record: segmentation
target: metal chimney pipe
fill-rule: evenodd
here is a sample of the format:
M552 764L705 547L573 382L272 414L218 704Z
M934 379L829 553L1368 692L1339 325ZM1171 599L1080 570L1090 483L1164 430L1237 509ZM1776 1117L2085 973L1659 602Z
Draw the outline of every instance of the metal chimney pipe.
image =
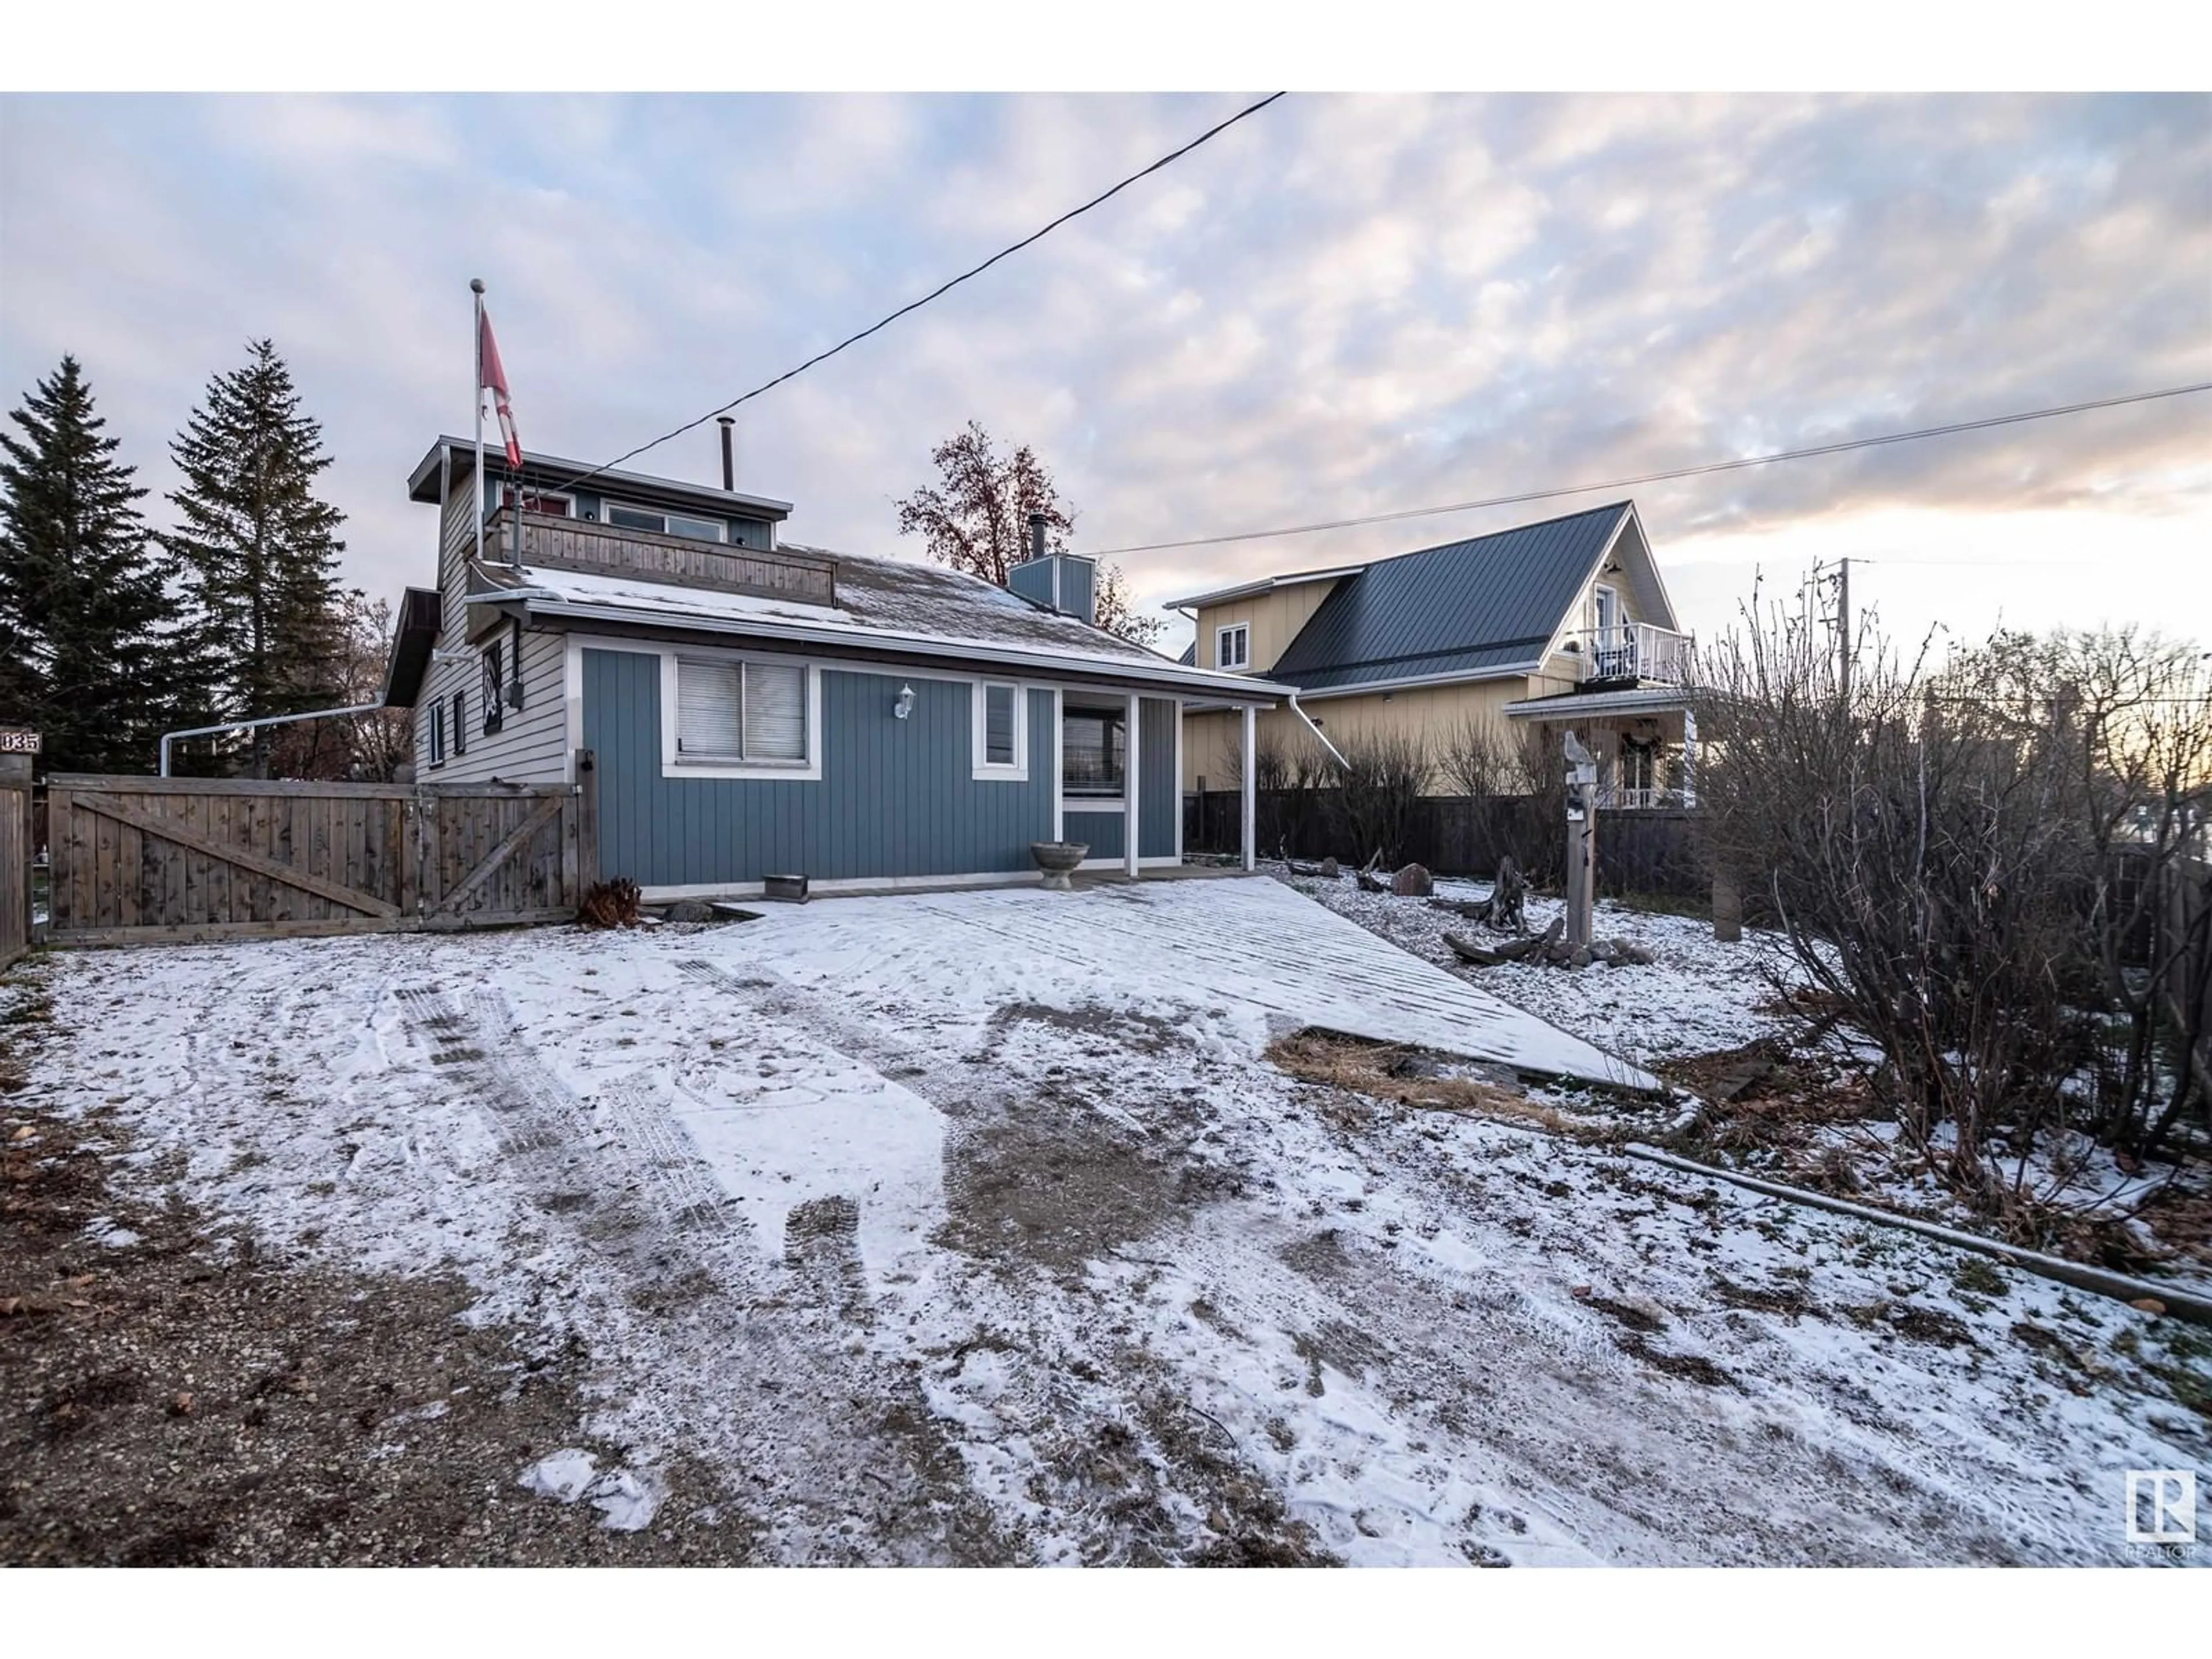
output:
M1034 560L1041 560L1046 556L1047 550L1046 546L1047 517L1041 512L1032 512L1028 516L1030 545L1030 557Z
M734 491L734 479L733 416L724 416L719 417L722 471L722 487L726 491Z

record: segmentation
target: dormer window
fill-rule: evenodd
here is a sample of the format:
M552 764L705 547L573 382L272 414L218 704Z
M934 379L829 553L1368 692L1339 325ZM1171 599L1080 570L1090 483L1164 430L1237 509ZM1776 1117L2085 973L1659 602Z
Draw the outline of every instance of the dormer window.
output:
M727 526L724 521L689 516L655 509L642 508L610 501L602 504L601 520L610 526L698 540L720 542L727 540Z
M1238 623L1217 629L1217 668L1224 670L1242 670L1249 667L1249 623Z

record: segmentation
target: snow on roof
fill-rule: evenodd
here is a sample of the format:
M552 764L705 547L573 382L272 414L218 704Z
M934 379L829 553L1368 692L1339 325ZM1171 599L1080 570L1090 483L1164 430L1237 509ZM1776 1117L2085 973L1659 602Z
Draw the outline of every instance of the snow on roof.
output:
M848 633L854 641L919 641L978 653L1079 661L1105 672L1127 667L1146 678L1200 682L1270 701L1278 689L1247 677L1184 667L1171 659L958 571L915 562L864 557L785 543L787 550L833 559L836 565L835 607L657 582L639 576L584 574L534 567L482 566L476 580L483 586L532 590L520 597L543 605L542 593L563 608L665 618L672 627L690 621L720 629L756 623L769 632L800 628Z

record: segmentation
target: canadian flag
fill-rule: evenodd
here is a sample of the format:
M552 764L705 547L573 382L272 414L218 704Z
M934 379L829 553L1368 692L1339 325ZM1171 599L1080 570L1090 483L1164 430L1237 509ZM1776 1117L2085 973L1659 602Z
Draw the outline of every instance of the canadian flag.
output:
M520 470L523 458L510 401L507 384L489 316L479 302L479 397L487 389L494 394L494 405L509 466Z

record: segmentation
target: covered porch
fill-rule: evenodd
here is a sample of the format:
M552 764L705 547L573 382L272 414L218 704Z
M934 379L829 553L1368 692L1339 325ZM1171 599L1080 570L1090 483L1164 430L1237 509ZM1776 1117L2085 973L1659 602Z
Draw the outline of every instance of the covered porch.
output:
M1598 770L1597 807L1610 811L1692 808L1697 805L1698 729L1691 693L1680 686L1644 686L1626 690L1580 691L1510 702L1504 712L1514 722L1544 732L1547 748L1555 750L1563 732L1572 732L1594 757Z

